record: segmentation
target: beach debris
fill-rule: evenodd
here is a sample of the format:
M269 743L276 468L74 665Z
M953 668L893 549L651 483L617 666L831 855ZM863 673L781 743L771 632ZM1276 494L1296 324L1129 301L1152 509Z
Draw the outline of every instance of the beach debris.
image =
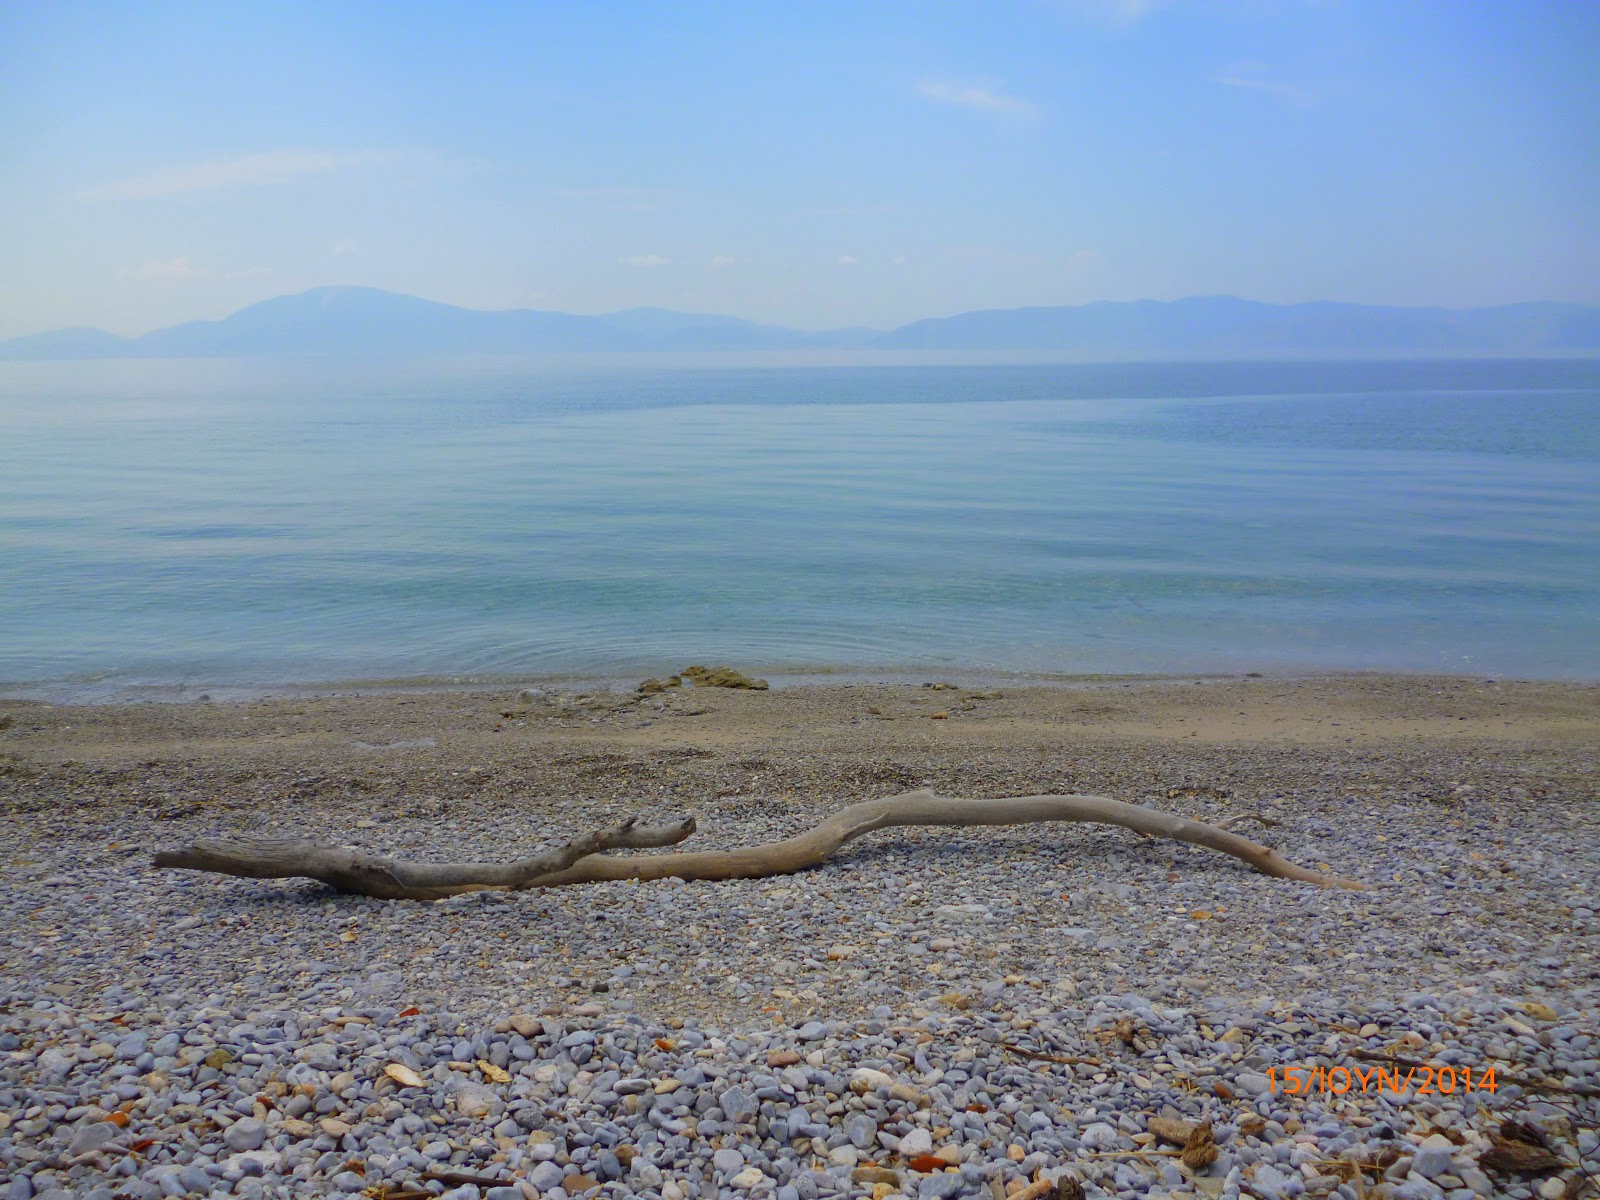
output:
M657 694L681 687L683 681L681 675L671 675L665 681L652 677L645 679L637 686L636 691L642 695L648 695Z
M818 867L854 838L885 828L937 825L960 828L1069 822L1116 825L1148 838L1169 838L1229 854L1271 877L1359 890L1371 886L1300 867L1267 847L1212 825L1147 807L1093 795L1040 795L1000 798L943 797L924 789L846 806L807 831L781 841L728 850L617 858L605 852L620 849L654 849L675 845L693 834L697 824L692 816L667 825L646 827L636 817L524 858L501 863L407 862L337 845L292 837L205 839L154 854L154 867L199 870L250 878L310 878L342 891L385 899L439 900L471 892L524 889L606 881L663 879L712 880L764 878Z
M1162 1142L1181 1148L1185 1145L1198 1128L1198 1123L1159 1116L1152 1116L1147 1123L1147 1130Z
M694 686L705 688L709 687L750 690L768 690L769 684L765 679L754 679L732 668L724 666L710 668L700 665L691 665L681 671L678 677L689 680Z
M1214 1142L1214 1131L1212 1122L1206 1121L1196 1126L1190 1133L1182 1147L1181 1161L1192 1170L1198 1170L1213 1163L1220 1153Z
M1539 1174L1557 1170L1564 1165L1561 1160L1547 1150L1517 1140L1490 1135L1491 1148L1481 1154L1478 1161L1481 1169L1503 1175L1522 1174Z

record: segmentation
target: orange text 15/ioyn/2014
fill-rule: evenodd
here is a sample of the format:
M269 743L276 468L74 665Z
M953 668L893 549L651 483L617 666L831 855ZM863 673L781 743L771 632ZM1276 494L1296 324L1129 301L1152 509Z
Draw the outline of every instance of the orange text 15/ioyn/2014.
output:
M1404 1068L1365 1067L1324 1066L1268 1068L1267 1075L1271 1091L1292 1095L1306 1094L1316 1091L1333 1094L1344 1094L1353 1090L1363 1093L1388 1091L1394 1094L1406 1093L1415 1088L1416 1095L1482 1091L1492 1093L1497 1090L1494 1066L1477 1071L1470 1067L1420 1065Z

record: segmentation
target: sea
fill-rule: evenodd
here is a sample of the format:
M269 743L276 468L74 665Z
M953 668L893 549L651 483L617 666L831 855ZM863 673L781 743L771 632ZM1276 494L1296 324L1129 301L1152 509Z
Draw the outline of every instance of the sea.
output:
M289 687L442 685L549 679L634 680L702 662L774 678L976 678L1388 671L1538 679L1600 679L1600 363L1593 360L1101 364L860 355L436 360L207 360L0 364L0 695L87 700L220 696Z

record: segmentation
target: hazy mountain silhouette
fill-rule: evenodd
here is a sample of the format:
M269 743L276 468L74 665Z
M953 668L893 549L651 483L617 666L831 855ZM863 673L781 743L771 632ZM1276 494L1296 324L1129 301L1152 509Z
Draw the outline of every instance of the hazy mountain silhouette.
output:
M1558 303L1532 303L1464 310L1359 305L1327 302L1275 305L1222 296L1166 302L1094 303L1081 306L976 311L946 318L919 321L884 334L877 344L890 347L929 349L1050 349L1147 356L1292 354L1593 352L1600 349L1600 308Z
M702 351L864 347L893 349L1058 351L1095 358L1269 357L1302 355L1421 354L1510 355L1600 353L1600 308L1562 303L1531 303L1463 310L1315 303L1276 305L1225 297L977 311L918 321L888 332L859 328L806 332L729 317L642 307L594 317L536 310L479 311L364 287L324 287L251 305L222 320L190 322L127 339L94 329L68 329L0 342L0 359L56 359L358 354L363 355L514 354L532 352Z

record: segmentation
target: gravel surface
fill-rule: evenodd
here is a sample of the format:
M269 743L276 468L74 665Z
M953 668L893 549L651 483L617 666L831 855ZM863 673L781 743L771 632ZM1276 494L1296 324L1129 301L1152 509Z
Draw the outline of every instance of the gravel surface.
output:
M81 708L0 701L0 856L8 897L0 916L0 1197L405 1195L685 1200L688 1196L1069 1199L1074 1195L1434 1197L1594 1195L1600 1110L1600 838L1595 829L1596 688L1375 678L1337 681L1206 681L999 689L835 686L647 698L538 690ZM627 815L700 817L690 848L752 844L797 832L845 803L927 785L949 796L1092 791L1211 821L1245 812L1278 821L1260 834L1292 860L1379 885L1369 892L1328 891L1265 878L1223 855L1092 826L887 831L851 844L826 868L793 877L721 883L610 884L419 904L334 896L319 886L147 870L150 850L215 833L294 832L414 857L499 859Z

